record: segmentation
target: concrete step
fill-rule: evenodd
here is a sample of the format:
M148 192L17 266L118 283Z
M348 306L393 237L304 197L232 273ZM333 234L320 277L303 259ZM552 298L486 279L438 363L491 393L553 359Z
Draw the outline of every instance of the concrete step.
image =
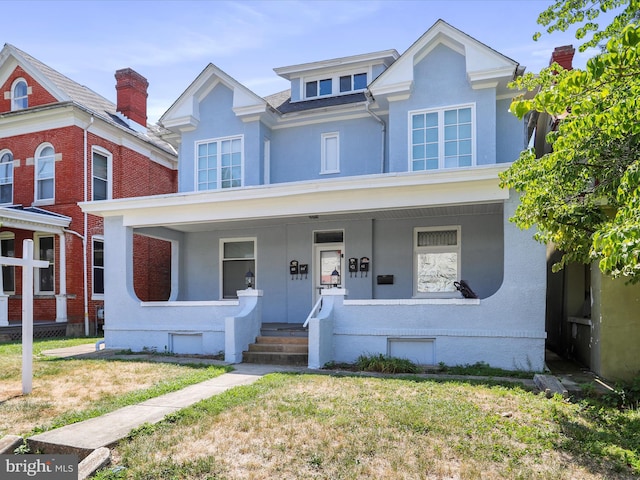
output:
M279 353L301 353L308 354L308 343L259 343L249 344L249 352Z
M289 365L306 366L308 363L308 353L284 353L262 352L255 352L249 351L247 352L243 352L243 362L246 363L265 364L274 365Z
M289 344L308 345L308 337L291 337L269 336L265 336L261 335L256 338L256 343L263 344Z
M298 337L308 337L308 329L303 328L302 324L276 323L263 323L261 329L261 336Z

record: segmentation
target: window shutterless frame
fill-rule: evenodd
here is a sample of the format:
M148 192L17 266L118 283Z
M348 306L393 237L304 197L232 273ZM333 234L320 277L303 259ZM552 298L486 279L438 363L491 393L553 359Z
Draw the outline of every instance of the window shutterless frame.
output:
M453 226L423 227L415 227L413 234L414 266L414 280L413 295L417 297L438 298L450 298L459 296L453 282L458 281L461 275L461 228L458 224Z
M203 140L195 143L195 166L195 191L213 190L240 187L244 186L244 135L225 137Z
M470 103L436 108L416 110L408 112L408 171L418 171L470 167L476 165L476 120L475 103Z

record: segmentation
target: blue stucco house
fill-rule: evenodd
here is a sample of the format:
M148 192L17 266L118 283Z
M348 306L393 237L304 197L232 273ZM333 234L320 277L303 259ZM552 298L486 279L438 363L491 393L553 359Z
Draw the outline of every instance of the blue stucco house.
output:
M545 335L545 248L508 222L519 200L514 193L500 188L498 177L527 145L527 126L508 111L513 94L506 85L525 70L517 63L440 19L403 54L389 50L277 68L274 73L290 81L290 90L263 99L210 63L160 119L163 137L179 150L179 193L83 204L84 211L105 217L105 340L108 347L210 354L224 351L226 361L237 363L264 323L306 324L309 329L309 367L319 367L330 361L351 362L364 353L407 357L421 364L463 364L481 362L507 369L541 370L544 365ZM140 302L134 292L133 239L137 234L162 239L171 244L171 296L165 302ZM453 282L465 279L479 298L463 298Z

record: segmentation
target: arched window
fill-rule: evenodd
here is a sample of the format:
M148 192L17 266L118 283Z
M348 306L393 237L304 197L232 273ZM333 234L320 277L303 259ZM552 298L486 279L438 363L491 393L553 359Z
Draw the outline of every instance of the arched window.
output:
M55 152L52 146L48 144L45 144L40 146L36 152L35 165L35 197L36 201L54 201L55 185Z
M0 204L13 204L13 156L11 152L7 150L3 151L0 151Z
M28 108L28 89L26 81L23 79L19 79L14 82L11 90L12 98L12 110L19 110L23 109Z

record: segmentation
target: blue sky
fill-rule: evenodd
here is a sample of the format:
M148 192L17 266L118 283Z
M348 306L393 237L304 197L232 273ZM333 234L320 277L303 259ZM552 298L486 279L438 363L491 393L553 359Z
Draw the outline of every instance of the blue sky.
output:
M551 0L512 0L330 1L326 0L304 1L131 1L50 1L0 2L4 19L22 19L4 22L0 34L0 42L12 44L73 79L115 102L114 72L120 68L131 67L149 80L148 112L150 121L155 122L210 62L214 64L262 97L288 88L287 82L273 73L273 68L394 48L401 54L440 18L535 72L546 66L554 46L578 43L570 33L545 35L536 43L531 36L540 29L536 22L538 14L551 4ZM577 54L573 64L583 67L589 55Z

